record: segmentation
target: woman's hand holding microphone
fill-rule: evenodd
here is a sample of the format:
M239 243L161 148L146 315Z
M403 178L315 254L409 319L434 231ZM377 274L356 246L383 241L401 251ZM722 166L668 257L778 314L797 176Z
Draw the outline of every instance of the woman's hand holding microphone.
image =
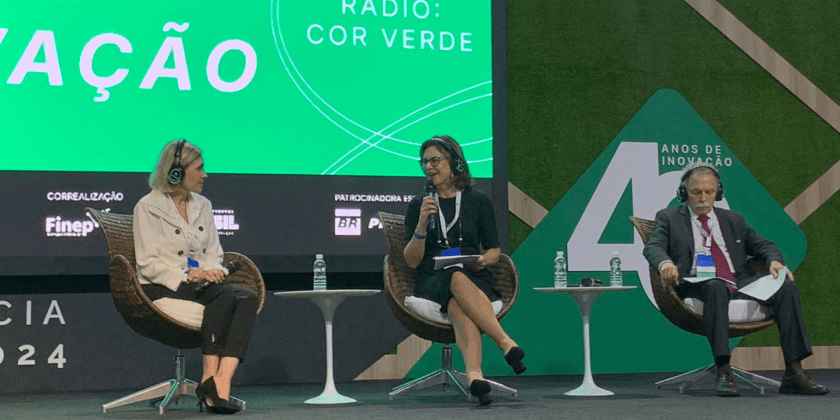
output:
M425 196L420 208L420 213L417 228L416 226L415 232L420 235L425 235L427 230L427 224L431 229L435 228L429 224L429 218L437 214L438 208L433 196Z

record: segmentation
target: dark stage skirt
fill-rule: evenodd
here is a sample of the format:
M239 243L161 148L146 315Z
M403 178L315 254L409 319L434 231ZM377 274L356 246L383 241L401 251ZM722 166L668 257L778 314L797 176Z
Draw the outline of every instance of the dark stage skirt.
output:
M449 300L453 297L450 288L451 278L454 272L459 271L463 273L488 297L491 302L502 299L500 293L493 288L493 277L491 272L486 269L474 272L458 267L453 267L443 270L437 270L429 275L421 277L416 286L414 294L415 296L436 302L441 305L441 312L447 313Z

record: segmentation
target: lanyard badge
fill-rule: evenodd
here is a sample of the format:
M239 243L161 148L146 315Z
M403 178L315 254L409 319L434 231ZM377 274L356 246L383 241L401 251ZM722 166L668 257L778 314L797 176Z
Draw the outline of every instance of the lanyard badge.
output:
M713 257L710 255L697 254L696 257L696 276L699 278L710 278L715 277L716 273L716 269L714 263Z
M442 210L437 213L440 220L440 229L443 235L443 243L441 243L440 237L437 238L438 244L442 247L450 248L450 244L448 238L448 231L455 225L456 221L459 223L459 237L458 242L460 247L463 240L461 230L462 224L462 220L460 217L462 194L462 190L457 190L456 194L455 209L455 214L452 221L447 224L445 218L445 216ZM435 202L438 208L441 209L438 193L434 193ZM460 251L459 253L456 255L460 255Z
M186 269L185 274L189 274L190 269L195 268L199 268L199 262L188 256L187 261L187 271Z
M449 249L445 249L441 251L441 256L459 256L461 255L460 248L451 248Z

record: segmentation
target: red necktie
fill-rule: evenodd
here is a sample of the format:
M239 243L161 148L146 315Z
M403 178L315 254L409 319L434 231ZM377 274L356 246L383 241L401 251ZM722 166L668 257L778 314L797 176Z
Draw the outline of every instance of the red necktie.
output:
M708 224L709 217L706 215L702 215L697 218L701 222L702 228L709 236L711 244L710 248L713 260L716 270L716 276L727 280L734 281L734 277L730 270L728 261L713 237ZM735 287L728 283L727 286L730 291L734 291Z

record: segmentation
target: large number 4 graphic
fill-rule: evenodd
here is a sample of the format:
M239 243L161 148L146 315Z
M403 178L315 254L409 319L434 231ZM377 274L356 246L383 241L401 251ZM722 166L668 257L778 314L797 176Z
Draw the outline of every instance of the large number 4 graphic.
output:
M657 211L667 206L674 197L679 181L679 171L673 171L659 175L658 143L630 142L621 142L618 147L603 176L593 194L568 242L568 266L570 271L607 271L612 251L618 251L622 260L622 271L637 271L641 284L650 301L656 306L650 286L649 265L642 255L643 244L638 234L634 232L634 242L630 244L620 244L598 243L608 224L627 186L631 185L633 215L644 218L653 219ZM717 203L725 208L725 203ZM628 230L630 225L627 220Z

